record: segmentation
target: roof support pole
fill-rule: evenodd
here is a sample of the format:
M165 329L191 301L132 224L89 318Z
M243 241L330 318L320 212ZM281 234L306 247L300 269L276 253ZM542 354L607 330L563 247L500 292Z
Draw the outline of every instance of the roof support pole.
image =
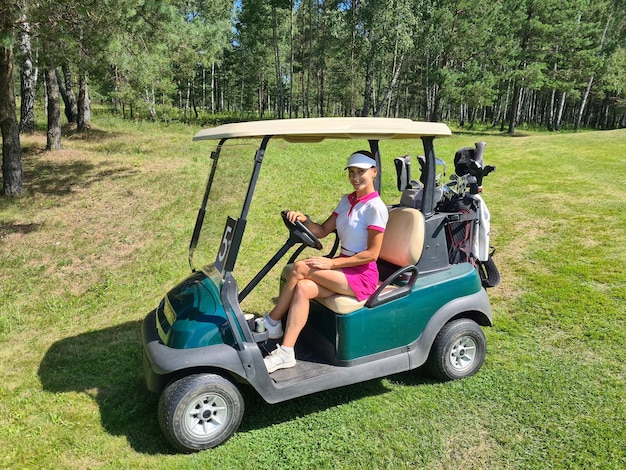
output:
M422 137L422 140L424 149L425 163L423 171L424 173L424 186L422 200L422 205L421 209L426 219L434 214L434 201L435 179L436 165L433 141L434 137L430 136Z

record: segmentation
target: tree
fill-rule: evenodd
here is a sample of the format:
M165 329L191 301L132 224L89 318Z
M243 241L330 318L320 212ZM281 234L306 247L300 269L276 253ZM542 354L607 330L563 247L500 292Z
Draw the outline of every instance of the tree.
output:
M507 26L513 29L515 38L517 42L511 52L512 61L515 63L511 74L513 84L512 93L512 102L509 112L508 125L508 133L514 135L518 121L521 107L523 91L525 87L533 87L540 81L545 69L544 55L545 51L542 47L546 38L543 34L547 26L545 22L547 15L543 14L548 10L553 11L550 4L552 0L548 1L546 5L542 5L536 0L524 0L518 3L514 0L509 4L516 4L510 9L514 14Z
M422 58L420 66L426 87L425 106L427 118L432 121L440 121L445 110L469 105L473 107L492 104L494 97L493 87L494 77L498 70L494 63L494 57L498 57L501 61L506 59L504 37L496 33L505 21L504 9L500 3L486 0L441 0L432 5L427 2L418 10L419 23L424 25L419 37L413 41L420 44L422 49L416 56ZM466 98L471 99L471 103L465 102Z
M7 2L0 10L0 129L2 136L2 152L3 162L2 166L3 182L3 190L5 195L11 197L18 196L23 193L23 176L21 158L21 150L18 124L16 114L16 107L13 77L13 51L16 23L19 16L19 6L12 2Z
M89 127L89 85L108 98L126 116L168 119L168 107L179 106L185 120L200 119L197 107L239 115L239 119L261 117L345 115L401 116L434 120L457 120L462 125L485 121L508 126L512 134L519 124L545 125L555 131L563 125L621 126L625 94L623 75L619 73L626 25L625 4L620 0L288 0L234 2L227 0L110 0L104 3L93 0L37 0L36 6L19 23L25 34L16 39L25 46L31 38L41 64L62 64L61 93L70 98L77 77L78 110L77 129ZM19 53L23 79L33 77L30 53ZM29 103L28 86L22 86L22 103ZM33 0L10 0L14 4L28 6ZM73 105L65 108L73 120Z
M61 133L60 110L59 87L57 79L56 68L53 66L49 66L46 70L47 111L47 119L48 123L47 130L47 137L46 150L50 151L59 150L61 147Z
M232 21L232 2L227 0L189 0L178 7L177 15L173 16L171 20L175 29L169 36L173 43L172 51L169 57L172 63L174 72L174 80L178 83L179 93L185 93L185 119L191 104L195 111L196 95L201 96L204 105L206 88L206 76L205 71L210 68L214 72L216 64L222 61L224 50L230 46ZM214 107L215 77L212 72L211 81L211 102ZM196 93L196 87L201 89Z
M73 88L72 76L69 63L65 62L62 67L63 74L63 78L62 80L57 68L57 80L59 84L59 89L62 95L65 105L65 114L68 122L76 124L78 121L78 106L75 94Z
M283 67L281 64L281 57L280 38L282 29L279 24L279 17L284 17L284 12L291 8L291 4L290 0L271 0L272 31L272 40L274 52L275 72L276 94L276 106L278 118L283 118L285 110L283 73Z
M239 101L240 116L242 116L245 109L256 109L259 115L263 116L268 106L271 102L271 89L277 89L269 82L275 75L276 71L272 57L274 54L272 36L271 17L269 5L265 1L259 0L250 0L242 3L235 25L235 42L232 60L234 67L233 71L236 82L231 84L233 91L237 90L239 95Z
M20 39L19 41L20 77L20 95L21 99L20 116L20 132L33 133L35 129L35 89L38 78L38 69L33 63L31 44L30 24L27 17L28 4L26 0L22 0L21 5L21 10L19 35Z
M588 106L588 101L595 81L598 75L607 72L606 64L610 63L610 57L615 50L625 40L626 29L625 25L626 17L626 6L619 0L609 0L592 5L595 7L590 9L591 15L590 22L595 22L595 28L591 30L590 35L595 39L589 51L591 55L587 57L587 62L591 66L584 68L588 73L580 105L576 117L574 126L576 131L580 128L583 118Z
M89 96L88 77L88 72L83 72L79 78L79 92L77 104L77 132L83 132L90 127L91 115L91 109Z

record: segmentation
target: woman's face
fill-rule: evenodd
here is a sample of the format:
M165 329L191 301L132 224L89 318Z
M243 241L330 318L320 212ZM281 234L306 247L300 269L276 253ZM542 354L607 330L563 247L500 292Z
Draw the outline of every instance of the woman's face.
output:
M374 167L366 169L359 168L355 167L348 167L348 174L349 180L353 187L356 192L362 191L373 188L373 182L375 177L377 173L377 169Z

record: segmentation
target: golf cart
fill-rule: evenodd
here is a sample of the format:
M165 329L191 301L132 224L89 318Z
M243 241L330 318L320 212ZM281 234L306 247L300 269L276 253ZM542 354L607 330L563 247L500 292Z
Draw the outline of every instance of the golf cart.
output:
M438 180L433 140L452 135L446 124L382 118L318 118L234 123L202 130L193 139L218 141L211 155L212 165L190 244L191 274L167 293L158 307L143 320L142 331L144 376L149 390L161 394L158 415L163 433L176 448L188 452L215 447L234 435L244 415L244 402L239 387L250 386L270 405L301 396L411 370L424 366L439 379L461 379L479 371L485 357L486 341L481 326L492 326L491 310L484 284L474 262L462 261L451 263L449 225L463 223L461 211L441 211L443 186ZM389 205L389 218L379 259L380 285L374 294L363 302L341 295L312 300L309 319L296 344L297 366L268 374L263 358L277 343L270 340L259 315L252 319L242 308L242 302L281 260L284 264L278 285L284 284L291 265L306 248L322 249L320 241L301 223L282 219L289 232L287 241L241 291L237 283L237 257L244 238L249 212L269 142L316 143L328 139L356 139L355 147L368 145L380 168L375 187L380 191L382 166L380 140L422 141L423 152L420 183L410 180L410 161L405 158L395 160L398 188L403 191L396 204ZM209 198L219 186L220 153L228 141L243 142L252 139L261 141L250 161L251 171L240 214L220 214L225 223L215 261L195 269L193 259L210 205ZM327 256L336 256L337 240ZM294 253L285 261L284 256L297 245ZM346 155L335 166L343 168Z

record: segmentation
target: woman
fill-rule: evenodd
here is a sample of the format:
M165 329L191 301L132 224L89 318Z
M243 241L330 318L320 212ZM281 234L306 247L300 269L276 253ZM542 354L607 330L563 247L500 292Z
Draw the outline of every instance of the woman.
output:
M378 272L376 261L379 255L388 218L388 210L373 186L378 170L375 159L370 151L359 151L351 154L346 167L354 192L343 197L330 217L322 224L314 223L301 212L287 211L287 218L292 222L299 220L319 238L323 238L336 229L341 243L341 254L339 258L314 257L296 262L275 307L265 317L270 339L277 339L283 336L282 317L288 313L283 341L264 361L269 373L276 370L296 366L294 347L299 335L306 323L309 313L309 300L316 298L326 298L336 294L354 296L360 301L369 297L378 286Z

